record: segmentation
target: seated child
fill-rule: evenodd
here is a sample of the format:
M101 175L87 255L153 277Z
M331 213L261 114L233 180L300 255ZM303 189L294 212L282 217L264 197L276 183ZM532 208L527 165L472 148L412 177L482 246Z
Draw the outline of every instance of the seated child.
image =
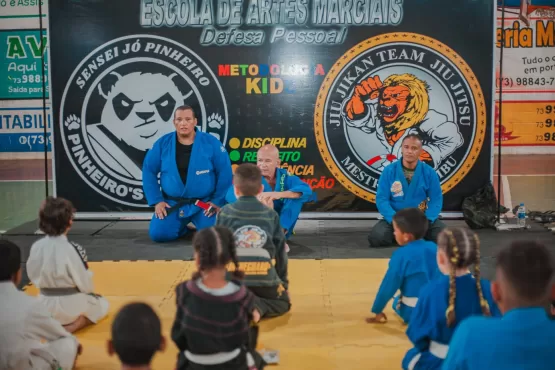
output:
M245 268L246 274L244 283L255 295L255 322L264 317L273 317L282 315L289 311L291 306L288 290L288 263L287 252L285 248L285 237L281 229L278 213L262 204L256 196L263 191L261 170L254 164L246 163L237 167L234 174L234 188L238 200L234 203L224 206L218 214L216 224L230 228L234 234L237 247L239 260ZM271 261L275 258L275 266Z
M550 299L550 287L554 272L554 263L549 251L544 245L531 241L517 241L501 251L496 258L496 280L492 284L492 293L503 315L502 318L471 317L460 324L451 342L447 358L444 362L443 369L450 370L491 369L520 370L555 369L555 352L552 347L555 342L555 322L549 318L544 308Z
M393 219L394 235L398 244L403 247L394 252L389 262L389 266L373 304L372 311L377 316L366 319L370 323L380 323L387 322L387 318L383 310L395 293L400 289L400 294L393 299L393 310L402 318L405 323L409 323L412 312L418 300L419 293L422 287L432 280L440 276L440 272L436 261L437 247L435 243L423 240L428 230L428 220L424 213L417 208L407 208L397 212Z
M72 333L91 324L96 323L107 315L109 305L106 299L93 293L93 287L92 272L88 268L86 252L81 246L68 240L67 235L72 226L74 210L72 203L65 199L49 197L42 204L39 214L40 229L47 235L34 243L31 248L30 255L27 261L27 273L31 281L40 291L40 299L50 311L55 319L59 321L67 330Z
M111 356L116 354L122 364L123 369L130 370L135 368L143 370L149 370L152 359L157 351L164 352L166 345L165 339L161 332L161 323L159 318L155 312L148 304L142 303L131 303L123 307L117 314L112 324L111 333L112 339L108 341L108 354Z
M40 370L61 369L66 370L73 369L77 356L82 350L76 338L65 330L59 322L52 318L47 309L36 299L16 289L21 281L21 253L18 246L6 240L0 240L0 369L11 370Z
M478 236L468 229L464 228L444 229L438 236L438 244L437 261L440 271L445 275L429 283L421 291L418 303L413 313L406 334L414 346L405 356L402 362L403 369L440 369L448 351L451 338L459 323L468 317L473 315L500 316L500 312L492 297L489 280L481 279L479 266L480 260L480 249ZM471 265L475 266L474 277L469 270Z
M177 366L178 370L224 369L249 370L262 369L263 360L255 350L256 344L252 335L253 331L249 324L253 318L254 302L253 294L240 282L244 274L239 268L233 234L226 227L217 226L203 229L196 233L193 240L194 256L197 268L191 279L180 284L176 289L177 310L171 333L172 338L179 350ZM227 270L226 266L230 262L236 267L231 282L226 279Z

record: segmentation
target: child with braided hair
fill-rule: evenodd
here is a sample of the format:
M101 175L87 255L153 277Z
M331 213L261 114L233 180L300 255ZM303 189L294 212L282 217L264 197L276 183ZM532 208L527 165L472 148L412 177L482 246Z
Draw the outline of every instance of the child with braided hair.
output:
M493 299L489 281L481 278L480 273L480 243L478 235L466 228L443 229L438 238L437 264L440 270L444 275L425 286L420 293L418 303L413 312L407 331L407 335L415 347L407 352L402 363L403 369L440 369L448 351L450 341L459 323L468 317L476 315L495 316L501 316L500 311ZM470 274L470 268L474 264L474 274Z
M257 370L263 368L263 360L255 350L256 345L251 324L253 319L254 297L241 281L245 273L239 269L234 237L231 231L226 227L216 226L200 230L193 239L194 257L197 268L191 279L178 285L176 289L177 310L171 333L172 338L179 350L177 365L178 370L230 369L245 370ZM235 266L229 281L226 277L228 263Z

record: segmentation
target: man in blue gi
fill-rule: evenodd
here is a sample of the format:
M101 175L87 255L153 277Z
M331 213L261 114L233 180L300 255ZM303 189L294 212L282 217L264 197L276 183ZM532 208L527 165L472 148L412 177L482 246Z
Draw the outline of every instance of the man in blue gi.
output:
M174 117L174 123L176 130L161 137L148 152L143 163L143 187L148 204L156 207L149 229L150 238L156 242L165 242L175 240L188 232L187 223L192 222L198 230L215 225L216 213L225 201L225 195L232 182L232 173L230 159L224 146L212 135L202 132L196 127L197 119L192 108L188 106L177 107Z
M259 149L257 155L257 164L262 173L262 179L264 191L257 197L262 203L274 209L280 217L280 224L288 240L291 236L295 225L297 221L302 208L303 204L310 200L312 195L312 190L309 185L296 176L288 173L287 170L280 168L279 150L273 145L268 144ZM231 203L236 202L233 185L228 190L226 197L226 202Z
M504 317L485 317L477 316L468 318L461 322L451 341L446 359L443 363L442 369L449 370L494 369L521 370L555 369L555 352L553 348L555 341L555 321L550 318L545 308L548 304L554 271L553 257L544 245L531 241L516 241L499 253L496 260L496 278L492 285L492 294Z
M438 234L445 228L445 224L438 219L443 203L443 197L439 178L433 168L419 159L423 155L422 140L418 135L408 134L402 142L402 157L397 161L391 164L384 169L379 179L376 198L376 203L378 210L383 217L371 230L368 239L370 246L375 248L394 245L392 219L396 212L405 208L419 208L424 211L430 225L424 239L430 241L436 242Z

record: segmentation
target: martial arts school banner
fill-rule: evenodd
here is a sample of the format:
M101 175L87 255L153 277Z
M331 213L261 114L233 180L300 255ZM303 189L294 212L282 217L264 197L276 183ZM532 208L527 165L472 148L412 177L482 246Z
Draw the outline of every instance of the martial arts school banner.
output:
M462 201L491 179L491 115L493 76L494 8L491 1L459 0L404 1L400 0L110 0L82 1L54 0L50 2L50 46L55 154L55 187L58 195L71 199L80 212L131 212L148 211L142 187L142 160L157 138L175 129L172 120L173 109L184 103L194 107L201 129L215 136L227 147L233 165L256 161L256 150L268 142L279 147L282 166L308 183L315 191L318 199L304 207L304 211L329 212L376 212L375 197L381 170L401 156L401 140L410 133L418 133L424 138L423 160L437 171L444 191L444 211L460 211Z

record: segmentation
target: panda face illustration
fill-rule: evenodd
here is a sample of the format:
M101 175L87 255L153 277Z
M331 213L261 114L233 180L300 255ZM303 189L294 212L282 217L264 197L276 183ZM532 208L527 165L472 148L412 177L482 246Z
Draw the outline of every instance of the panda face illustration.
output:
M101 85L99 85L99 92L106 100L101 117L101 122L112 134L132 147L144 151L150 149L158 138L174 130L172 121L174 109L178 106L183 104L186 99L172 80L173 75L169 76L147 73L135 72L123 76L113 73L119 78L107 95L103 94Z

